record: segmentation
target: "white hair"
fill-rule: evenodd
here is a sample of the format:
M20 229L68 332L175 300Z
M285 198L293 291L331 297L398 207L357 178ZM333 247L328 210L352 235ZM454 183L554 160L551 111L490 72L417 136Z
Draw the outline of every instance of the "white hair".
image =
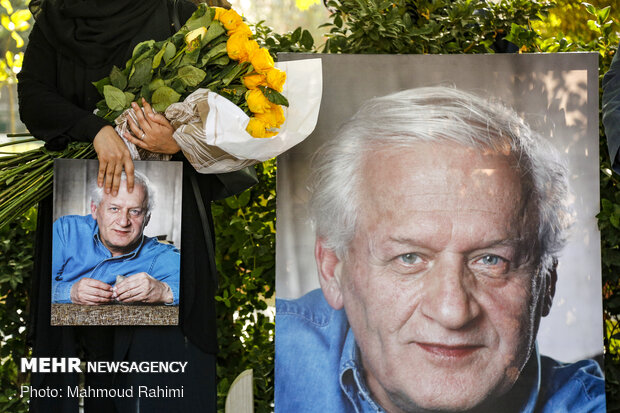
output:
M537 232L537 239L531 239L535 254L544 269L550 268L554 256L564 246L567 230L570 226L572 218L570 209L567 204L568 186L567 171L558 153L548 141L533 131L515 111L498 102L492 102L470 93L447 87L428 87L407 90L366 101L354 116L341 127L337 134L324 145L314 157L310 189L311 193L310 212L318 237L341 258L345 256L354 234L358 215L361 164L368 153L386 147L411 147L420 142L452 143L482 150L491 150L501 153L509 153L521 178L522 185L527 198L527 210L535 212L526 215L529 221L523 224Z
M145 192L146 204L145 216L149 216L155 205L155 200L156 188L150 181L147 176L137 171L134 171L134 186L142 186ZM98 206L103 198L103 188L98 186L96 178L90 185L90 194L91 202ZM126 182L127 178L125 171L122 171L121 176L121 180Z

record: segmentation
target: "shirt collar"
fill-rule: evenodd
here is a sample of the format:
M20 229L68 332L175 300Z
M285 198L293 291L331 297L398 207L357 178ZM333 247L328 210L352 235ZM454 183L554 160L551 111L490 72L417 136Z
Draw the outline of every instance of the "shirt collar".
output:
M367 412L372 412L383 413L384 411L372 398L363 377L363 369L359 355L359 351L352 330L349 328L342 351L339 368L340 387L355 407L357 413Z
M353 405L358 413L376 412L381 413L386 412L372 398L364 380L364 375L358 348L351 328L349 328L342 351L339 367L339 378L341 388ZM519 412L526 413L534 412L541 386L541 367L539 350L536 342L534 349L519 378L509 393L522 386L525 397L520 397L514 400L523 406Z

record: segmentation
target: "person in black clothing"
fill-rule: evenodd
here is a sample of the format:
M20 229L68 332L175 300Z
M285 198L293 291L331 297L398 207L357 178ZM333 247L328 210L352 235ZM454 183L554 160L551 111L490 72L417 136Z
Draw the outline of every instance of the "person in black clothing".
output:
M166 120L154 119L143 130L158 152L173 154L173 160L183 160L182 245L179 327L50 327L51 252L52 244L52 204L50 196L39 204L35 250L35 264L31 297L31 313L28 336L33 348L32 357L69 357L78 355L84 360L189 361L184 374L86 374L86 385L95 388L137 388L133 398L101 399L85 398L85 412L215 412L216 406L215 355L217 351L214 296L216 285L213 242L213 226L209 202L230 195L256 182L255 174L199 175L178 151ZM96 102L101 99L92 83L108 75L113 65L124 67L136 44L147 39L162 40L173 34L195 9L195 5L187 1L159 0L44 0L31 2L30 6L36 19L18 78L20 117L34 136L45 141L48 149L61 150L71 141L93 142L99 161L99 184L112 194L118 190L122 169L132 178L133 165L126 147L109 123L93 114ZM31 398L30 412L78 412L77 400L66 396L62 398ZM32 374L31 385L35 388L58 388L65 394L67 386L77 386L79 378L76 374L39 374ZM138 398L137 385L183 388L183 398Z

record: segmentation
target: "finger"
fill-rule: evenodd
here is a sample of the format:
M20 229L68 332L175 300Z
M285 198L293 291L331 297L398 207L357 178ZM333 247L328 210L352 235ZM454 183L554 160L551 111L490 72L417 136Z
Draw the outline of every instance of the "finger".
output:
M140 107L134 102L132 102L132 106L140 127L141 129L145 131L149 130L151 126L149 120L145 117L144 113Z
M171 124L170 123L166 117L161 114L157 113L148 113L148 118L155 123L160 125L163 126L172 128Z
M112 195L115 196L118 194L118 190L120 186L121 178L123 168L123 164L118 163L116 165L115 163L114 175L114 179L112 185Z
M99 167L97 179L97 183L98 187L103 187L104 182L106 174L106 169L108 164L107 161L105 161L99 160Z
M124 167L127 179L126 186L127 186L127 190L130 194L133 190L134 186L134 165L132 159L128 156L125 160Z
M116 291L117 296L120 296L129 292L138 287L138 286L134 281L125 279L122 283L121 283L117 286ZM135 296L135 293L131 294Z
M145 114L148 116L149 115L154 114L154 112L151 105L145 100L147 99L142 98L142 102Z
M143 132L144 132L134 120L128 117L127 119L129 127L129 128L133 134L133 136L142 139ZM124 134L127 135L127 134L128 133Z
M84 278L84 282L88 287L95 288L99 290L110 291L112 287L108 284L99 280L94 279L90 278Z
M131 297L125 300L125 302L145 302L147 297L147 296L146 292L138 292L138 293Z
M140 290L135 288L133 288L121 294L118 294L118 300L121 301L131 301L136 295L140 294Z
M112 296L112 292L94 288L93 289L89 289L84 291L84 293L89 295L90 296L99 297L105 299L110 299Z
M144 149L148 150L148 145L143 141L144 140L138 139L129 133L127 131L123 136L130 142L139 147L143 149Z
M103 297L96 295L86 294L83 296L83 300L87 302L96 303L103 303L108 302L111 300L109 298Z
M107 166L105 174L104 188L105 194L109 194L112 188L113 182L114 180L115 164L114 164L110 162Z

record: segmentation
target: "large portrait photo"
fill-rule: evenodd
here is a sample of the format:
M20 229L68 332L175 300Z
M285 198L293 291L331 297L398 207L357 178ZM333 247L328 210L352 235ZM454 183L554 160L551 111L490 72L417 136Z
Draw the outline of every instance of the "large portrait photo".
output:
M605 385L602 371L603 337L600 236L595 219L599 209L598 56L587 52L549 55L323 55L323 97L317 128L307 140L278 158L277 198L275 411L282 412L605 412ZM302 59L303 55L282 55L282 60Z
M56 160L54 167L54 208L51 304L51 325L174 325L178 323L179 288L180 284L181 214L181 193L182 165L178 162L158 162L152 161L136 162L133 181L123 172L118 190L107 190L98 184L98 161L80 160Z

